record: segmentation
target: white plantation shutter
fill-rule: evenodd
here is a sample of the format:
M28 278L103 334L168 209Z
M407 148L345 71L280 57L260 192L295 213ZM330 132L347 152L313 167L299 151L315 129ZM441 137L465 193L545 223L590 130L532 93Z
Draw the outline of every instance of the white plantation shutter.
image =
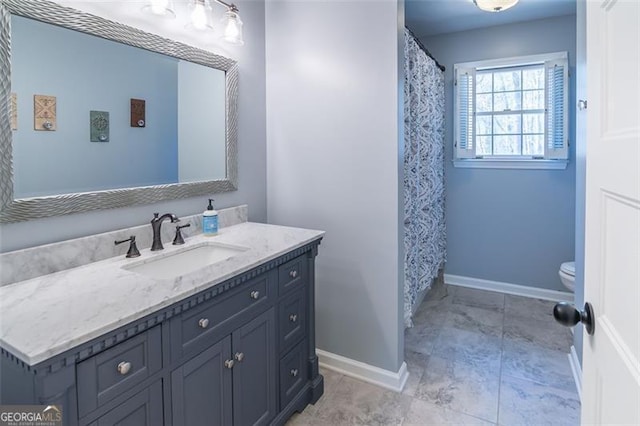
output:
M454 149L456 158L475 158L475 91L475 68L456 68L455 85L455 124Z
M545 159L568 159L568 65L566 59L545 61Z

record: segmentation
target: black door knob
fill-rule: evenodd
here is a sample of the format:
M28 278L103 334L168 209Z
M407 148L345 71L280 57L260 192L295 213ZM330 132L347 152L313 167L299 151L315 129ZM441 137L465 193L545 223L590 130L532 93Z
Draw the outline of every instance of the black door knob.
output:
M584 324L586 330L589 335L593 335L595 330L595 318L591 304L587 302L584 306L584 310L582 311L577 310L574 306L566 302L560 302L555 305L553 311L553 315L557 322L565 326L570 327L574 326L580 322Z

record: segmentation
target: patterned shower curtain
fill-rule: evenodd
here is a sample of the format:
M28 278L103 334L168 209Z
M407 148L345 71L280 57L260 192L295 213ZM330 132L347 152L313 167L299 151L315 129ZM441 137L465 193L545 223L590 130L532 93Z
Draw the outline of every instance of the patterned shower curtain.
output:
M410 33L405 28L405 85L404 89L405 139L404 189L405 221L405 268L404 315L406 328L412 326L411 314L418 294L429 287L446 260L444 197L444 72L439 69L435 61L424 52Z

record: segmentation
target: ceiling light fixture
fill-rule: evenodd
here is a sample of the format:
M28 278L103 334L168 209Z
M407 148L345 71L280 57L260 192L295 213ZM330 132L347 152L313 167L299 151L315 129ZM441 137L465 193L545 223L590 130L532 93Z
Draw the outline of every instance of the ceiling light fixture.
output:
M517 4L519 0L473 0L476 6L480 9L484 11L493 12L500 12L508 9L512 7Z
M227 43L240 46L244 45L243 34L243 23L239 15L239 10L234 4L230 4L220 0L189 0L188 4L189 14L189 22L185 27L200 31L213 30L212 17L213 12L212 5L212 1L225 7L226 11L221 19L222 27L222 33L221 38ZM175 18L176 14L173 7L173 0L148 0L148 4L144 6L142 10L146 13L168 18Z

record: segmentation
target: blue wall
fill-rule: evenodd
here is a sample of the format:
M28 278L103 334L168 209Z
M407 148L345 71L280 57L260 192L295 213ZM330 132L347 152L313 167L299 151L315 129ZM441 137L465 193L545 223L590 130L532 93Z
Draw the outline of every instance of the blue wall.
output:
M13 154L15 170L14 190L16 198L178 182L177 145L177 59L32 20L12 16L12 91L18 96L18 130L13 132ZM57 96L57 131L35 131L33 127L33 94ZM103 143L90 141L89 110L108 111L110 122L110 141ZM130 128L130 98L146 99L146 126L142 128Z
M575 104L576 17L566 16L422 38L423 42L440 63L446 66L445 80L446 100L445 159L447 243L448 259L445 273L527 286L565 291L557 274L560 264L574 258L575 212L575 111L570 107L570 163L566 170L511 170L454 168L452 163L453 111L453 67L455 63L564 51L568 51L571 77L569 105Z
M201 180L222 179L226 177L226 130L225 126L226 112L225 92L226 76L224 72L186 61L181 60L178 64L178 104L177 108L178 120L178 177L180 182L192 182Z

